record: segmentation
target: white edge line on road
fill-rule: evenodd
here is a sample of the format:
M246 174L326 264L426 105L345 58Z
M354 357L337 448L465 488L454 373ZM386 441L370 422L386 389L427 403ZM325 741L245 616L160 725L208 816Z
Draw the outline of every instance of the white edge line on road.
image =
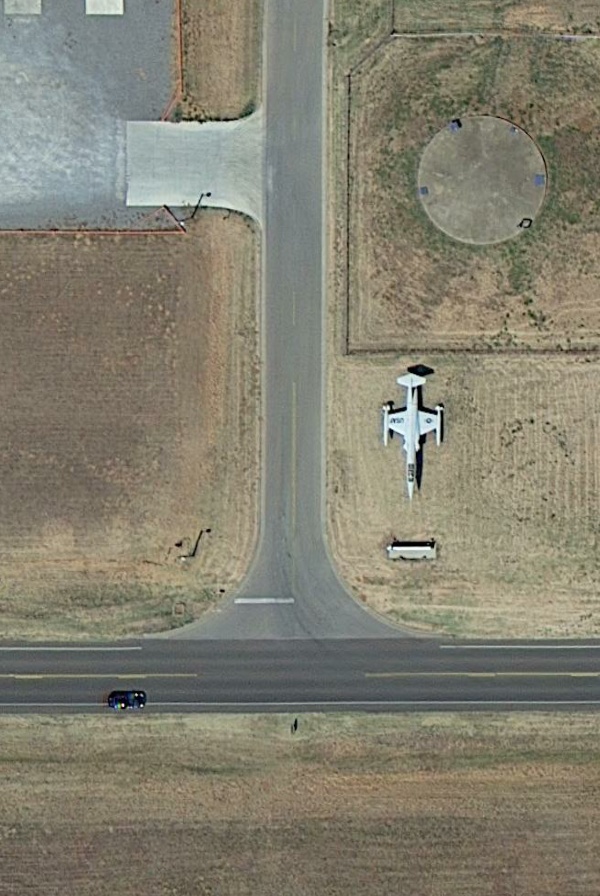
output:
M439 645L439 649L471 650L545 650L579 650L600 649L600 643L588 644L547 644L541 643L526 645L503 644L451 645Z
M0 651L9 652L46 652L50 651L61 652L114 652L135 651L142 650L142 646L114 647L116 646L100 647L96 646L92 647L72 647L68 646L60 647L54 646L50 647L38 646L30 646L16 647L0 646Z
M225 707L239 709L255 710L261 707L276 708L287 711L298 707L375 706L565 706L600 706L600 700L338 700L297 700L292 703L265 702L261 703L197 703L184 701L177 703L163 703L154 700L151 705L163 707L199 706L216 710ZM15 708L61 707L66 708L89 707L107 707L102 703L0 703L0 709Z
M241 597L234 600L234 604L256 604L260 605L265 604L294 604L294 598L247 598Z
M600 700L488 700L466 700L388 700L322 701L270 702L250 702L246 703L232 702L192 702L162 703L158 701L153 701L152 706L162 707L175 706L224 707L246 708L269 707L301 707L388 706L447 706L457 705L461 706L478 705L562 705L579 704L600 705Z
M448 700L366 701L362 700L350 701L324 701L266 702L243 703L235 702L165 702L153 701L151 706L165 708L194 707L209 708L217 711L224 708L246 709L252 711L262 708L277 708L283 711L298 711L298 707L306 708L367 707L405 707L434 706L438 707L451 706L529 706L544 707L578 705L600 706L600 700L568 700L541 700ZM75 708L95 707L108 708L102 702L84 703L14 703L0 702L0 708Z

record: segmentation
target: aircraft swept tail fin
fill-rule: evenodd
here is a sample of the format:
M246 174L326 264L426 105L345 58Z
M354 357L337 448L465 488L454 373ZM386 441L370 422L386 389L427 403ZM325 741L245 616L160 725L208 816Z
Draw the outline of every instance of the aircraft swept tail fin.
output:
M425 378L413 373L409 373L397 378L397 384L404 387L409 388L416 388L425 384L426 380Z

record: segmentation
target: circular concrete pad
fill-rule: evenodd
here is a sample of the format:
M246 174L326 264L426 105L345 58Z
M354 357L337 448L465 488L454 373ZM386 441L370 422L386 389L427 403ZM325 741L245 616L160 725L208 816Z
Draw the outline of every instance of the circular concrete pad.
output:
M486 244L499 242L522 233L531 226L545 196L547 175L544 159L536 144L524 131L507 120L489 116L474 116L454 120L432 138L423 153L418 174L419 195L425 210L434 224L454 239L473 244Z

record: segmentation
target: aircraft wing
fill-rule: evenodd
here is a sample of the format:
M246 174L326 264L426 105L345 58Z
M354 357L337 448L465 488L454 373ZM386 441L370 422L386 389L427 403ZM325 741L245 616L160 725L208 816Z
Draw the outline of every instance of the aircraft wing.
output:
M437 405L435 410L427 409L422 409L418 411L419 436L424 435L435 430L437 445L441 444L443 437L443 420L442 416L444 411L443 405Z
M387 418L387 428L395 433L404 436L405 434L406 418L406 408L404 408L391 412Z
M429 410L425 409L423 410L419 410L418 414L419 422L419 433L422 435L437 429L439 425L439 412L436 410Z

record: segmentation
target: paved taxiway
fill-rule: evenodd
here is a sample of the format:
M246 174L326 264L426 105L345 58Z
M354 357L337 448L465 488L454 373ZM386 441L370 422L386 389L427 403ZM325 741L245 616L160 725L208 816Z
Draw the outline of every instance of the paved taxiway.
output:
M335 574L324 542L324 356L326 293L326 174L325 170L326 100L326 2L300 3L295 0L268 0L266 5L263 86L266 128L264 171L265 192L263 246L263 464L261 530L256 557L236 603L233 598L203 622L181 631L174 637L245 638L293 638L394 637L399 633L369 614L349 596Z
M0 711L107 711L102 701L112 688L142 688L148 692L147 712L208 711L313 711L337 709L379 711L431 710L600 709L600 641L588 645L533 642L487 645L401 638L387 641L356 639L326 641L192 641L176 643L162 640L137 642L125 645L44 648L3 646L0 650Z

